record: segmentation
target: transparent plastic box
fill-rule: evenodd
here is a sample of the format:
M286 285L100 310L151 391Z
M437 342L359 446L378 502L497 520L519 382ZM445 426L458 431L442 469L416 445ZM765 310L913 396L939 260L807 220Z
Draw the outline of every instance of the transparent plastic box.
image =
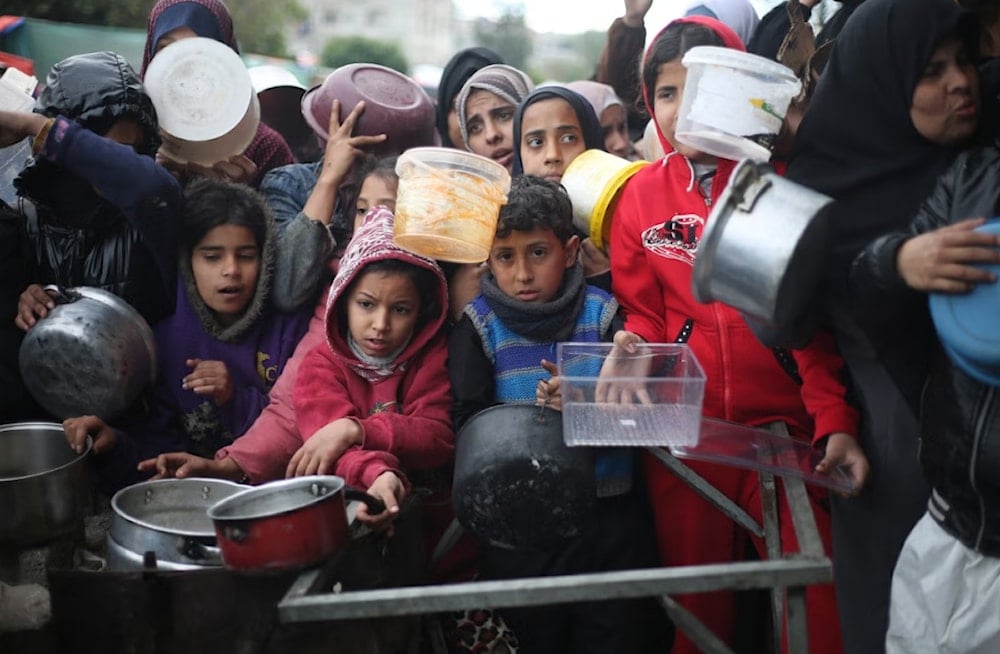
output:
M641 344L633 355L609 343L570 343L557 344L557 361L561 382L564 441L571 446L690 446L698 442L705 383L704 372L690 348L683 344Z

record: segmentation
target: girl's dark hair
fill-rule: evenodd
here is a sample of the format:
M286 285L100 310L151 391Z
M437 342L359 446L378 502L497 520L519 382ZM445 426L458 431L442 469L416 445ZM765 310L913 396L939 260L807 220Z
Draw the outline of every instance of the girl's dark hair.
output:
M357 183L351 193L348 206L349 212L352 217L351 223L353 226L353 218L356 205L364 182L367 177L373 174L386 181L398 181L398 176L395 170L397 156L392 156L380 158L370 154L365 154L356 165L356 175Z
M563 187L551 181L531 175L523 175L514 179L507 197L509 201L500 208L496 236L502 238L507 236L513 231L552 230L560 241L565 244L574 234L571 200Z
M440 285L439 279L435 273L428 269L400 259L382 259L366 264L358 272L340 297L345 298L351 294L354 288L364 275L375 272L404 275L410 279L416 288L420 303L415 333L442 313ZM342 333L346 333L347 323L346 312L339 310L338 321Z
M187 251L191 252L210 230L222 225L231 224L246 227L251 231L259 249L263 250L267 234L267 206L264 198L255 191L245 185L222 180L203 178L192 180L185 188L183 218L183 242Z
M640 95L639 101L642 102L642 96L648 94L651 104L660 67L664 64L678 59L691 49L698 46L725 46L723 40L715 31L701 24L682 22L674 22L666 27L654 40L649 49L642 70L642 80L645 93Z

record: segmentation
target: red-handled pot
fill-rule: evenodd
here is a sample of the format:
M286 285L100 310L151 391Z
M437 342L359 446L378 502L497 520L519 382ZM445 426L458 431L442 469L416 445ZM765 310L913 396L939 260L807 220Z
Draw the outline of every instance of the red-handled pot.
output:
M208 509L208 517L212 520L224 566L237 570L260 570L298 568L315 564L336 554L349 539L349 527L346 510L346 499L361 501L367 505L371 514L380 513L386 508L380 500L361 491L347 488L343 479L336 476L306 476L267 483L239 493L216 503Z

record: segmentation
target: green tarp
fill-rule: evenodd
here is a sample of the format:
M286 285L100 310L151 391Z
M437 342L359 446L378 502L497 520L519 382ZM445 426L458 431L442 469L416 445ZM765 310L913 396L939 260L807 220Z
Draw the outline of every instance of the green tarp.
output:
M36 78L43 82L47 72L54 64L71 55L88 52L110 50L122 55L138 72L141 66L143 49L145 41L145 30L124 28L111 28L99 26L56 22L27 18L23 24L0 37L0 49L34 60Z

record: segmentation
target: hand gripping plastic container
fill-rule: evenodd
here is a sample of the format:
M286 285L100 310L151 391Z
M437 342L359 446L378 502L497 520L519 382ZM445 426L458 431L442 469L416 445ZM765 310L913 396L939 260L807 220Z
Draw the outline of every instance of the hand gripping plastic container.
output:
M613 212L614 202L627 181L638 171L650 163L646 161L630 161L599 149L590 149L580 154L567 166L561 181L572 201L574 225L582 232L590 237L596 246L600 248L606 247L610 223L606 218Z
M564 440L567 445L608 446L695 446L698 441L706 376L690 347L684 344L638 344L633 354L610 343L569 343L557 344L557 360L561 384Z
M461 263L478 263L487 260L495 234L500 207L507 202L506 193L510 190L511 178L506 169L492 160L472 153L442 147L422 147L408 149L397 159L396 170L399 177L395 216L394 242L402 248L433 259Z
M790 102L800 92L801 84L791 69L766 58L728 48L709 46L698 46L688 51L681 61L688 70L675 133L680 142L706 153L732 160L747 158L766 162L771 156L771 149L780 130Z

